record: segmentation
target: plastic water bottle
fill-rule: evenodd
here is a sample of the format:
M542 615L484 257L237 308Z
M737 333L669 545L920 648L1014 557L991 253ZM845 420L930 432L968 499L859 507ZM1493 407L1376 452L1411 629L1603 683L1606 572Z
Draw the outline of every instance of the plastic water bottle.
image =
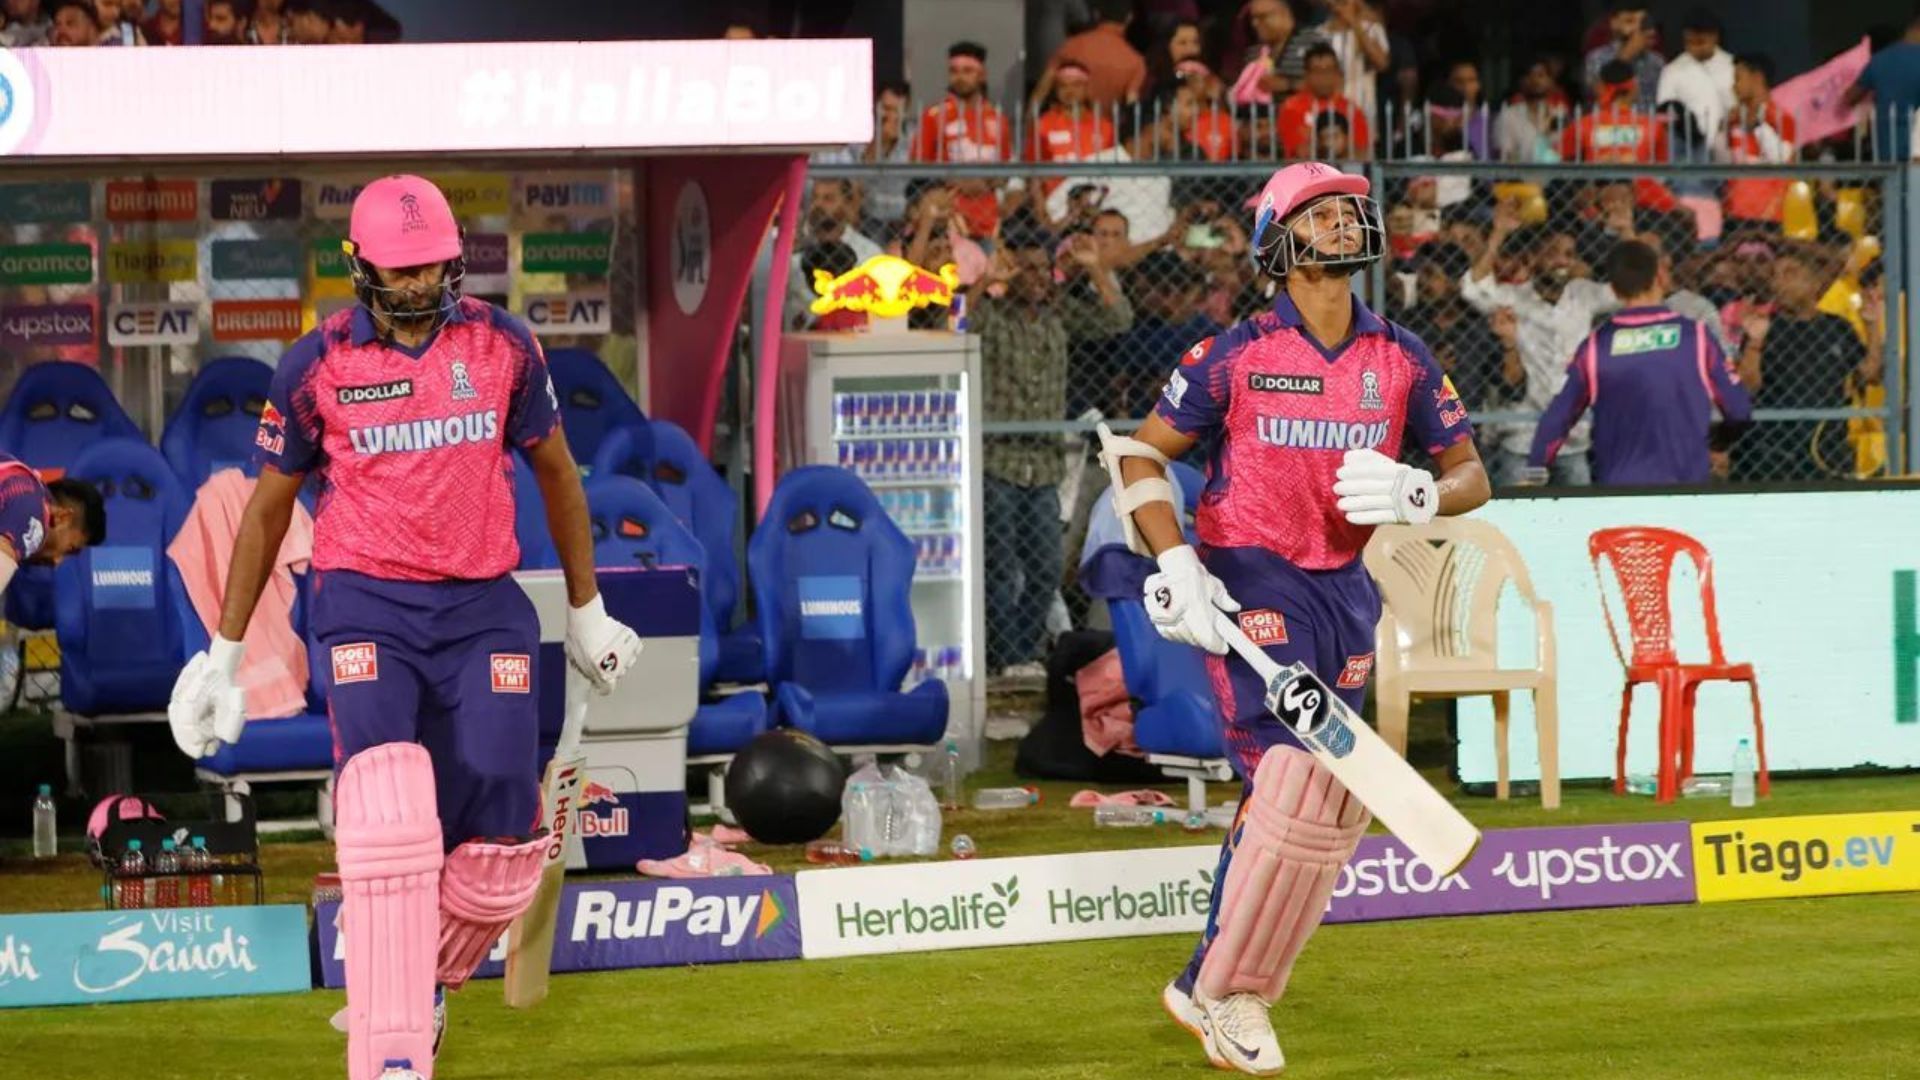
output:
M161 851L155 856L153 867L155 874L159 875L154 883L154 906L160 908L176 908L180 906L179 873L181 866L176 843L172 838L163 839Z
M116 898L115 907L120 910L146 907L146 892L144 876L146 869L146 861L142 849L142 843L139 839L128 840L127 849L119 863L120 880L115 883Z
M1143 827L1164 824L1169 820L1165 811L1142 806L1104 804L1095 807L1094 822L1097 827Z
M33 857L37 859L53 858L57 854L56 806L51 794L51 785L41 784L32 806Z
M1747 739L1740 739L1736 748L1732 768L1731 803L1733 807L1746 808L1755 806L1755 784L1756 762L1754 753Z
M983 788L974 794L973 807L979 810L990 810L1024 808L1040 802L1040 795L1037 789L1032 787Z
M212 856L207 850L204 836L192 836L191 846L185 853L183 869L188 873L188 906L198 908L215 906L212 875Z
M1657 780L1654 776L1647 774L1631 774L1627 779L1626 790L1629 795L1653 795L1657 793Z
M842 841L827 839L819 839L806 844L805 857L808 863L832 865L853 865L874 860L871 850L854 847Z
M958 860L966 860L974 858L977 853L976 845L969 835L962 833L956 835L951 839L950 850L953 857Z
M944 744L941 767L942 809L958 809L963 805L962 776L959 748L955 739L947 739Z
M843 809L843 836L846 846L871 858L877 847L877 828L874 793L863 783L850 783L846 790Z

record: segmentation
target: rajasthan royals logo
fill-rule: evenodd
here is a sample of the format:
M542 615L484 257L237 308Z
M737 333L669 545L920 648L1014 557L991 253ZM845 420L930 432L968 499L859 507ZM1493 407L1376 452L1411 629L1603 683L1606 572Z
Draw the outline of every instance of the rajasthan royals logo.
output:
M453 400L469 400L477 397L477 391L470 380L466 364L458 360L450 364L450 370L453 381L451 396Z
M1384 408L1383 401L1380 394L1377 374L1371 371L1363 371L1362 376L1362 390L1360 406L1363 410L1377 411Z
M30 558L36 554L44 541L45 531L43 524L38 518L29 518L22 537L22 545L24 549L22 558Z
M404 194L398 199L402 218L401 229L403 233L428 229L428 225L420 208L416 197L412 194Z

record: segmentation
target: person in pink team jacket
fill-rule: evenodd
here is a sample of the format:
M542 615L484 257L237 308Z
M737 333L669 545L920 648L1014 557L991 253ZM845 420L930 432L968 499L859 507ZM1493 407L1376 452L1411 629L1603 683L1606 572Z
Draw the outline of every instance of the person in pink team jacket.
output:
M233 678L247 628L306 476L317 476L310 619L327 679L336 768L337 839L346 951L349 1080L430 1078L445 1011L441 990L461 986L533 895L548 846L539 819L537 748L538 623L530 600L509 575L517 565L512 452L524 451L539 482L570 599L566 655L597 692L607 693L638 657L637 635L608 615L597 589L586 503L541 348L523 322L491 304L462 296L462 235L442 191L418 176L391 176L368 183L353 206L346 248L359 305L330 316L290 348L276 370L256 438L261 473L237 534L218 635L182 672L168 713L178 744L201 757L240 737L244 711Z
M1381 258L1387 246L1381 216L1365 178L1308 161L1279 170L1261 193L1251 240L1252 258L1282 288L1272 308L1192 346L1171 373L1153 412L1130 440L1101 434L1130 548L1159 562L1144 588L1147 610L1162 637L1205 648L1230 759L1245 783L1238 819L1223 846L1207 929L1186 967L1163 991L1163 1007L1202 1041L1213 1064L1262 1076L1285 1065L1268 1013L1369 821L1368 813L1267 709L1263 681L1228 646L1220 623L1226 617L1278 664L1302 663L1356 711L1371 673L1380 598L1360 556L1375 527L1469 512L1491 496L1465 409L1424 343L1413 333L1375 314L1350 291L1349 276ZM1198 446L1208 478L1196 515L1197 550L1181 537L1164 468ZM1407 443L1431 455L1438 475L1398 461Z

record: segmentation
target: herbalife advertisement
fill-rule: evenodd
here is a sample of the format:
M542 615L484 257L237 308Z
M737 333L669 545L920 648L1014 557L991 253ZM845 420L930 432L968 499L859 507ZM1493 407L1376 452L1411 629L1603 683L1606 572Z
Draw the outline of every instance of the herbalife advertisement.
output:
M674 882L641 881L577 883L566 885L558 915L552 971L567 972L799 958L801 929L794 914L794 878L784 876L714 878ZM329 903L317 908L315 924L322 985L335 989L344 985L344 946L339 928L339 904ZM497 978L504 972L505 936L476 973L477 978Z
M1495 500L1478 515L1499 527L1518 549L1541 596L1553 604L1557 638L1561 776L1569 779L1612 776L1623 678L1602 611L1602 592L1588 555L1588 537L1601 527L1662 526L1696 537L1711 553L1720 631L1727 660L1753 664L1759 684L1769 766L1777 771L1920 765L1920 605L1915 572L1920 569L1920 498L1908 490ZM1751 736L1751 707L1745 685L1709 682L1698 692L1695 769L1703 773L1727 773L1738 738ZM1458 765L1463 781L1486 782L1496 778L1491 706L1485 697L1460 700ZM1705 662L1708 652L1697 576L1684 558L1673 574L1670 595L1676 645L1682 662ZM1655 772L1659 706L1655 689L1645 684L1634 693L1627 763L1629 773ZM1531 616L1510 589L1502 602L1498 642L1503 665L1524 666L1533 661ZM1515 693L1511 729L1513 776L1537 778L1538 758L1530 697ZM1616 626L1627 632L1610 570L1603 592Z
M807 958L1194 932L1204 929L1219 848L1207 846L801 872L797 875L804 949ZM1455 875L1442 877L1387 836L1368 836L1340 875L1326 918L1332 923L1486 913L1693 902L1692 836L1685 822L1632 825L1504 830L1489 833L1473 859Z

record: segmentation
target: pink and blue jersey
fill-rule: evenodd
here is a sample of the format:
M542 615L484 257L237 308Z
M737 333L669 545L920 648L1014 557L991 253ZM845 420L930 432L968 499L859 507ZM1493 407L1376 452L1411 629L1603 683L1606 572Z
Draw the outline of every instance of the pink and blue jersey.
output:
M1352 336L1342 347L1327 350L1311 337L1291 299L1283 293L1272 308L1192 347L1169 378L1155 413L1179 432L1197 438L1208 461L1208 482L1197 512L1196 535L1209 548L1261 548L1306 571L1332 570L1355 562L1373 529L1350 524L1337 508L1333 488L1345 451L1369 447L1395 459L1408 438L1433 455L1472 437L1467 411L1424 343L1415 334L1376 315L1355 297Z
M514 526L514 481L510 446L532 447L550 436L559 425L559 412L542 351L526 325L490 303L463 297L442 327L418 350L383 340L367 310L359 305L331 316L289 348L276 371L255 442L261 463L287 475L316 472L321 480L315 519L314 567L397 581L487 580L509 573L520 561Z
M4 537L11 546L17 561L24 562L37 554L46 536L51 499L48 490L35 470L9 455L0 454L0 537Z

